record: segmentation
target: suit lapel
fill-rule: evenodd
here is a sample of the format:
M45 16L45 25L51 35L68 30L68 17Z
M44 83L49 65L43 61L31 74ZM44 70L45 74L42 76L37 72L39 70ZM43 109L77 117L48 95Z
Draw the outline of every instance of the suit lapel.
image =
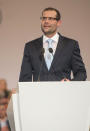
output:
M40 37L37 42L36 47L38 50L38 51L42 51L41 50L43 47L43 37Z
M38 55L40 58L40 66L42 61L43 62L43 66L45 66L45 68L48 72L48 69L44 58L42 58L41 54L42 56L43 43L43 36L39 38L41 39L39 39L36 47L38 51Z
M58 59L59 59L61 54L62 54L62 50L64 46L63 42L63 38L59 33L59 39L56 50L54 56L51 66L50 70L53 68L51 67L55 65L55 63L57 63Z

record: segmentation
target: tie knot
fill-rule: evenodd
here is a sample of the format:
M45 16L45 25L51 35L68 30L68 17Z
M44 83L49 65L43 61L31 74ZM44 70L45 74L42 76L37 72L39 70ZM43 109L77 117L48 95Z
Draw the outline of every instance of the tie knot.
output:
M50 45L53 41L52 39L48 39L47 41Z
M53 39L52 41L52 39L48 39L47 41L48 43L48 47L51 48L52 46Z

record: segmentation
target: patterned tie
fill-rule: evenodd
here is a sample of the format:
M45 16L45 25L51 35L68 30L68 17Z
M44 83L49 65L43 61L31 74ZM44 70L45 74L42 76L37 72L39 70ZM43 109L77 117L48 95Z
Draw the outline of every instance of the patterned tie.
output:
M49 39L47 40L48 44L48 49L45 59L48 70L50 69L53 58L53 57L52 53L49 52L49 48L52 48L52 44L53 40L51 39Z

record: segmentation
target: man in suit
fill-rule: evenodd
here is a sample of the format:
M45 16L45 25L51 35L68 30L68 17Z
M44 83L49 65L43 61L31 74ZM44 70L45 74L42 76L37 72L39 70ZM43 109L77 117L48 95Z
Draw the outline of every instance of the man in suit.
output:
M72 39L68 38L65 37L58 33L57 32L58 27L61 25L61 16L58 10L50 7L51 8L46 8L42 11L41 24L41 28L43 33L44 33L42 37L38 38L27 43L26 42L24 53L21 69L19 81L21 82L26 81L32 81L32 77L34 81L71 81L69 80L76 81L82 81L86 80L86 76L87 78L85 67L81 56L79 47L78 42ZM73 73L73 77L71 80L71 70Z

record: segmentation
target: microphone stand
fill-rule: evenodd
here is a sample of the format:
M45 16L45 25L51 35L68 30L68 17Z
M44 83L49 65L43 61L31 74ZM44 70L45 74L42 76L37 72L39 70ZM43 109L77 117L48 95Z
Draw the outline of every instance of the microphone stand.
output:
M42 48L41 53L41 62L40 69L37 81L40 81L40 75L43 63L44 59L44 54L45 50L46 49Z

